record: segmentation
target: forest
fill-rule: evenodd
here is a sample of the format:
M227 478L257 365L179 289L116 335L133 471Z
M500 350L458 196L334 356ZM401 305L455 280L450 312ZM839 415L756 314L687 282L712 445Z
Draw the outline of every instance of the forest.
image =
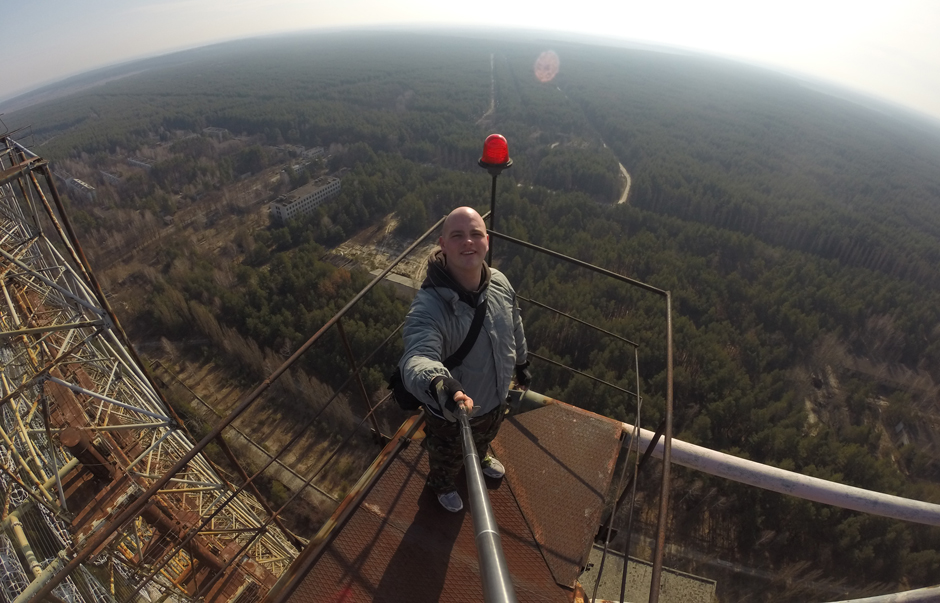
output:
M184 350L195 332L210 342L188 353L225 359L234 377L253 383L267 376L273 358L296 349L372 278L365 271L331 262L333 248L394 213L399 240L410 241L456 205L488 209L490 178L475 165L487 133L504 133L515 165L498 178L498 230L672 292L675 347L675 434L681 439L771 465L882 492L940 503L940 273L940 131L811 90L794 79L715 59L548 41L361 33L243 41L194 50L119 80L3 117L11 126L30 126L23 141L64 169L95 181L97 202L70 199L73 218L88 241L93 264L108 274L116 297L126 291L133 335L142 340L164 337ZM808 600L843 593L857 596L932 585L940 573L940 530L850 513L677 469L669 540L728 561L797 579L718 578L721 600ZM664 307L659 299L494 239L495 265L508 275L520 293L639 343L639 377L633 370L632 349L523 302L531 350L630 391L640 382L643 426L659 424L665 392ZM535 390L621 421L636 417L635 399L545 363L533 362ZM249 219L263 203L321 173L341 174L342 194L309 216L284 224ZM397 327L408 305L380 287L343 322L357 357L365 357ZM305 374L336 388L349 374L335 334L302 359ZM363 371L366 387L378 399L401 346L396 340ZM297 172L290 166L262 193L252 187L297 159L290 145L328 148L328 156ZM561 59L561 71L551 83L532 77L533 60L549 46ZM99 175L133 155L154 161L149 172L125 168L121 186L108 185ZM278 413L309 413L302 396L284 396ZM633 177L627 204L616 204L623 186L618 163ZM708 575L715 571L675 557L666 562ZM219 142L199 134L210 125L231 132ZM210 245L204 233L224 222L224 240ZM492 75L497 109L488 115Z

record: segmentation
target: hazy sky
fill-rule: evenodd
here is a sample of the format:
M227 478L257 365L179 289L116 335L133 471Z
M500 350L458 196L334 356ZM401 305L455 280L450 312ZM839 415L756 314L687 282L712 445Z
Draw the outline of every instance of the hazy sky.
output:
M225 40L275 33L326 28L389 25L485 26L560 31L685 48L747 61L826 80L899 103L940 119L940 0L794 0L771 2L764 0L580 0L564 3L515 0L492 2L457 0L331 0L41 0L37 2L0 1L0 16L4 25L4 52L0 62L0 99L8 98L59 78L104 65Z

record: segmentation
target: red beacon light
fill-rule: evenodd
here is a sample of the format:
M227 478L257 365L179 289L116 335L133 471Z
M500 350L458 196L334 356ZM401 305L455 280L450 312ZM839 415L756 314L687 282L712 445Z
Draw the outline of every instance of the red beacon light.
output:
M485 139L482 157L479 159L478 164L492 173L498 174L504 169L511 167L512 161L508 153L508 146L506 138L499 134L492 134Z
M491 134L485 139L482 157L478 160L478 165L487 170L492 177L490 220L490 230L496 230L496 214L495 210L497 178L502 171L512 166L512 162L508 152L508 146L506 138L499 134ZM487 262L492 264L493 245L491 241L487 258Z

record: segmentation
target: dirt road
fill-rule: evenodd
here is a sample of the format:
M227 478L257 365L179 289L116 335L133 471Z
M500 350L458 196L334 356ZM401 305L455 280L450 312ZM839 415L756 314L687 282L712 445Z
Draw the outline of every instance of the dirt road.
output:
M622 194L617 204L622 204L626 202L628 198L632 180L630 175L626 169L623 165L618 163L620 170L622 174L626 180L626 185Z

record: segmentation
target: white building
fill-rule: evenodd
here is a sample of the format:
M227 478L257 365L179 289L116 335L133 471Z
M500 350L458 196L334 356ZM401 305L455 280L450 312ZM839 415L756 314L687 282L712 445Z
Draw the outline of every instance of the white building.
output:
M278 221L285 222L293 218L312 213L320 205L338 195L340 191L340 179L332 177L326 177L317 179L284 195L279 196L272 205L271 213Z
M69 190L76 195L89 201L96 201L96 193L95 188L81 180L74 178L69 178L66 183Z

